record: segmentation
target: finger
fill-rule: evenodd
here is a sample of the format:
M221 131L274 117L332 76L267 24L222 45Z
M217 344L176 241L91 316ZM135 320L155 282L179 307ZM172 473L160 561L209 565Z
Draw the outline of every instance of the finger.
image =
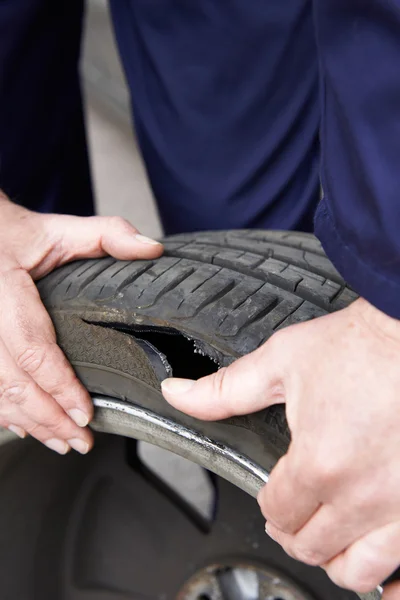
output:
M307 478L306 468L300 472L292 467L292 454L296 451L292 445L287 455L281 458L271 473L269 481L260 492L258 496L258 502L262 512L269 524L273 525L284 533L293 535L307 523L320 507L321 503L319 498L316 494L315 488Z
M17 423L17 427L19 427L33 437L44 444L49 448L61 454L65 454L72 448L82 454L86 454L91 448L93 444L91 433L87 430L79 428L62 410L51 396L42 391L34 382L20 379L20 381L5 389L8 405L4 407L4 414L11 424Z
M8 427L9 431L10 431L22 439L24 439L27 435L26 431L22 429L23 428L10 424L12 425L8 425Z
M354 543L378 528L382 527L384 523L375 503L365 504L362 509L358 508L351 497L341 496L340 505L326 504L321 505L315 513L304 525L301 529L291 532L288 527L280 525L285 522L285 516L279 523L273 522L280 531L280 535L274 530L273 535L279 535L279 541L287 553L298 560L314 566L320 566L330 561L343 552ZM386 514L386 520L390 517Z
M265 528L267 535L281 546L286 553L292 558L298 561L311 566L323 566L326 562L324 559L324 555L316 548L312 545L307 546L300 544L296 537L283 532L277 528L271 523L267 521Z
M371 533L357 541L344 552L335 558L324 567L330 577L338 586L362 593L367 593L371 591L394 572L400 563L400 523L390 524Z
M51 450L61 455L65 455L71 450L71 446L65 440L58 438L50 431L28 417L27 415L23 414L18 415L18 410L16 410L14 414L14 418L18 419L21 424L23 424L26 429L18 428L25 432L25 436L27 435L26 431L29 432L29 435L42 443Z
M89 394L78 380L72 368L56 342L54 329L51 320L40 299L37 289L29 275L24 270L13 270L5 277L0 278L0 290L2 301L2 310L0 314L0 335L18 366L32 377L40 387L54 397L59 404L78 426L82 427L86 426L93 416L93 407Z
M79 258L94 258L109 255L122 260L145 259L159 257L163 251L163 246L158 242L140 234L128 221L120 217L77 217L65 215L50 215L45 217L44 226L48 231L48 235L55 243L58 265ZM54 268L54 253L50 253L46 260L42 263L40 277Z
M248 355L237 360L233 364L197 381L173 378L166 379L162 383L162 391L165 398L171 405L181 411L203 420L217 420L226 418L230 416L248 414L275 404L284 402L284 395L282 385L281 367L282 357L274 351L275 345L268 346L269 342L263 347Z
M13 426L19 427L37 439L50 447L57 445L57 451L63 448L68 450L67 445L84 454L92 447L92 436L88 429L83 429L77 426L66 414L53 398L39 387L28 374L21 370L15 363L1 339L0 341L0 416L2 424L8 427Z
M366 525L365 521L359 528L349 528L348 522L343 522L335 509L330 505L324 505L319 507L300 531L293 534L287 532L276 526L271 521L267 521L265 529L267 534L278 543L279 543L288 555L297 560L311 566L323 566L342 552L352 543L360 537L359 531L364 530Z
M386 586L385 586L382 598L382 600L398 600L400 597L400 583L396 583Z

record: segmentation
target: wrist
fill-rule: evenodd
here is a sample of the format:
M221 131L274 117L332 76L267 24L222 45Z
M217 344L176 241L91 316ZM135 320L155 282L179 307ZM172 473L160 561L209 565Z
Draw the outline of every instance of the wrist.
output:
M376 335L392 341L400 345L400 320L393 318L380 310L363 298L360 298L352 304L349 309L354 315Z

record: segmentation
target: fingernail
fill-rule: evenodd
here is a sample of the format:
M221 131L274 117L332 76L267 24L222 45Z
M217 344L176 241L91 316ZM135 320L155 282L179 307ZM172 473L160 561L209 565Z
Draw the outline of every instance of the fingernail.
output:
M160 243L159 242L148 237L140 234L135 234L135 238L140 242L144 244L156 245L160 245Z
M53 438L46 441L45 444L48 448L62 455L65 455L70 449L70 448L66 442L55 438Z
M87 454L89 450L89 444L80 439L76 438L68 439L68 443L73 449L81 454Z
M22 439L24 439L26 436L26 431L21 428L17 426L11 425L9 425L8 428L10 431Z
M73 421L80 427L86 427L89 422L89 418L82 410L74 408L76 409L71 409L68 413L68 414Z
M163 381L161 385L162 385L162 390L171 394L182 394L188 392L194 385L197 381L187 379L173 378L168 378Z
M276 541L276 539L272 533L271 532L269 528L268 522L265 526L265 531L268 536L274 541Z

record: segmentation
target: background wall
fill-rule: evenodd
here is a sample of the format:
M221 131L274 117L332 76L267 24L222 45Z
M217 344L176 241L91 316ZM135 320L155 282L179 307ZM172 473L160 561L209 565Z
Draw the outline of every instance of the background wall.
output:
M87 120L94 181L99 213L105 215L118 214L127 218L145 234L156 237L161 236L161 228L155 204L132 130L129 105L129 97L119 59L110 22L107 0L87 0L86 29L81 69L87 104Z

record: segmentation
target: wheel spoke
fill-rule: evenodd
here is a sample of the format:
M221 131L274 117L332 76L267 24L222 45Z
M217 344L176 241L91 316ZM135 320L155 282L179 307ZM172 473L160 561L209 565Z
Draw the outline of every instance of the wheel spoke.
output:
M140 441L137 445L137 459L134 467L140 471L150 485L152 485L170 501L203 533L209 533L212 525L212 518L215 512L216 492L207 471L199 466L173 453Z
M259 596L259 582L256 570L235 568L219 571L216 575L224 600L258 600Z

